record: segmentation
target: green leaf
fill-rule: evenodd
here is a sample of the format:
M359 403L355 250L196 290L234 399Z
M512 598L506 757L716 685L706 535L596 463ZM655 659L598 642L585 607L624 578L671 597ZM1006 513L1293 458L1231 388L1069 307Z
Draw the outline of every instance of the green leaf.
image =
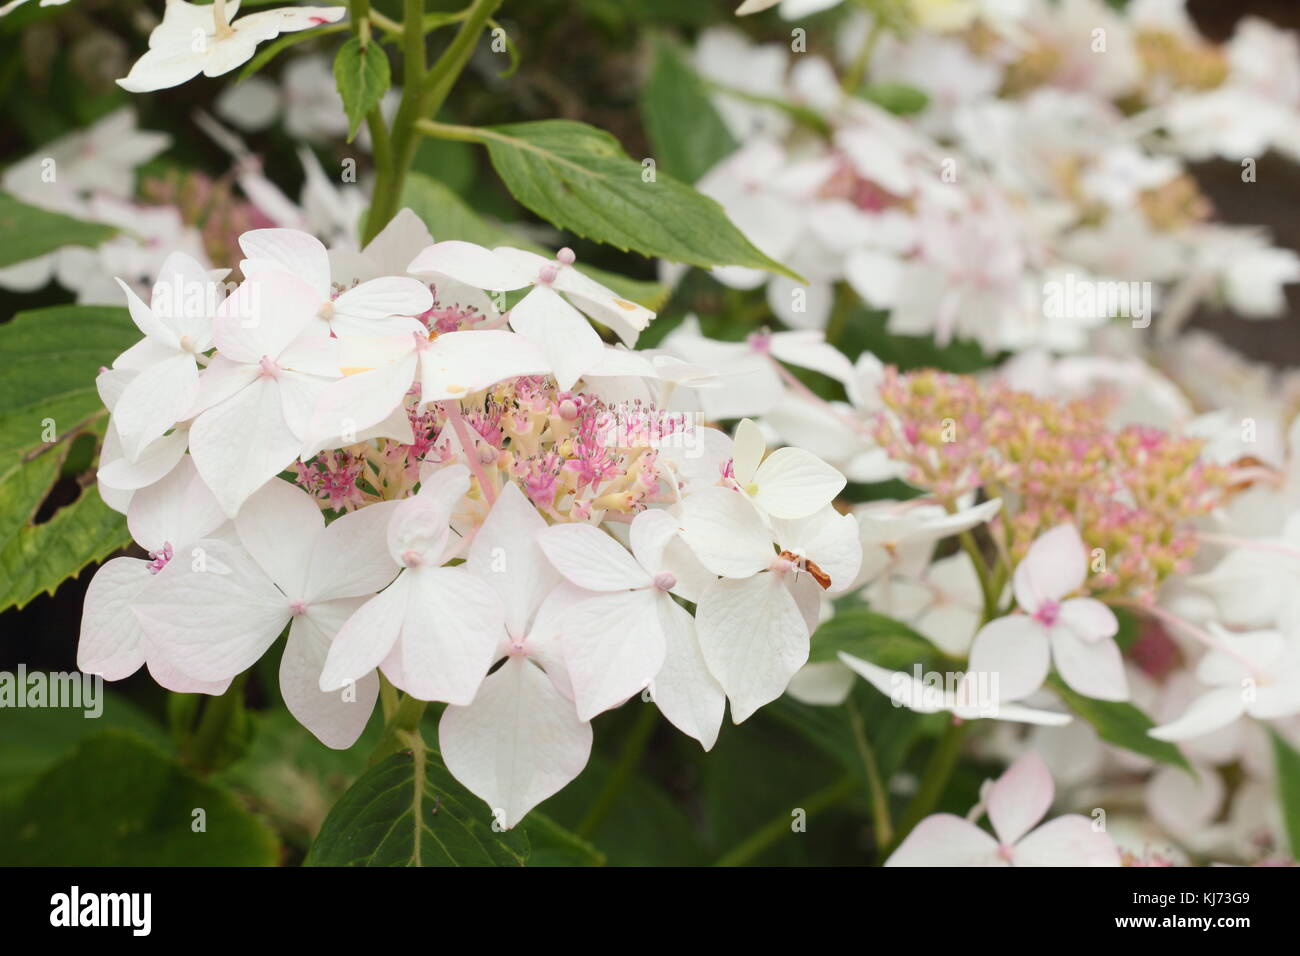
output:
M142 337L125 308L67 305L19 313L12 321L0 326L0 460L8 463L14 456L43 446L46 435L45 419L52 419L59 438L72 433L78 425L95 416L106 414L94 383L99 368L110 365L119 354Z
M645 127L655 151L658 168L686 182L695 183L718 162L736 150L737 144L713 106L704 83L686 60L677 45L662 36L654 41L654 61L649 75L643 87L641 101Z
M341 46L334 62L334 76L349 122L348 143L354 139L367 114L376 107L391 84L390 66L387 56L378 42L369 42L363 47L361 37L353 36Z
M22 313L0 328L0 366L5 370L0 382L0 609L24 605L41 592L52 593L61 582L130 541L123 517L106 506L94 488L86 488L46 519L36 524L37 515L61 474L76 436L87 433L100 435L107 415L93 384L98 370L140 338L125 308L61 306Z
M805 831L791 826L806 799L845 775L835 760L806 745L799 736L774 722L754 720L726 728L715 747L699 765L700 796L695 814L702 819L714 860L730 852L761 829L780 818L782 836L752 862L762 865L837 865L851 861L860 865L864 857L860 848L862 815L855 811L836 822L831 815L810 817Z
M195 778L154 747L123 731L110 730L84 741L73 754L46 772L16 805L0 815L0 864L12 866L54 865L101 866L239 866L274 865L280 852L274 835L261 821L247 812L230 792Z
M489 247L507 245L550 257L553 252L503 226L483 219L456 193L437 180L422 174L413 172L408 174L403 191L401 205L412 209L426 225L437 241L457 239ZM657 311L668 299L668 290L662 284L631 279L600 269L582 265L580 271L626 298Z
M906 624L862 607L852 607L841 611L818 627L811 640L810 662L837 660L841 651L883 667L896 670L908 669L914 664L923 664L934 658L938 652L933 644Z
M760 252L734 226L717 203L669 175L656 170L653 182L642 177L647 168L628 157L614 136L586 124L565 120L548 120L475 129L474 137L484 142L497 172L518 201L557 227L624 250L697 266L738 265L781 273L803 282L802 278Z
M1279 797L1292 857L1300 853L1300 754L1280 734L1271 731L1278 781Z
M315 837L331 807L367 769L367 756L381 738L382 722L377 710L360 739L348 750L334 750L322 744L284 709L250 713L254 729L249 750L237 761L217 774L211 779L238 791L256 810L270 820L285 841L305 853Z
M96 246L114 236L118 230L106 225L86 222L24 203L7 193L0 192L0 268L33 259L66 246Z
M86 709L67 707L52 707L25 709L0 708L0 735L6 742L0 749L0 801L12 800L32 785L38 777L71 752L82 740L111 728L130 732L165 750L170 748L167 735L156 721L127 698L103 687L97 700L100 710L99 717L89 718Z
M434 750L417 755L407 752L393 754L369 770L344 795L329 813L308 855L305 865L324 866L488 866L523 865L529 854L529 838L519 829L496 833L489 810L452 777Z
M1081 695L1072 690L1056 674L1048 678L1048 685L1060 696L1077 716L1091 723L1103 740L1158 761L1176 766L1191 772L1191 766L1174 744L1150 737L1148 731L1155 726L1152 720L1138 708L1126 702L1103 701Z
M70 444L65 442L29 462L14 462L0 473L0 610L15 606L21 608L41 593L53 593L63 581L78 574L87 565L101 560L131 542L124 517L106 506L95 488L84 488L72 502L57 509L49 519L37 523L38 511L58 478Z
M1114 639L1121 652L1127 654L1132 646L1138 641L1142 633L1141 623L1132 610L1122 607L1111 608L1117 620L1119 627Z
M901 765L910 746L927 725L941 725L949 719L947 714L924 715L895 705L864 681L855 678L850 698L862 721L864 736L868 738L881 776L887 780ZM835 707L805 705L786 694L764 708L763 713L795 730L857 777L864 787L870 787L870 779L853 725L853 716L846 703Z
M631 773L625 788L589 837L611 866L699 865L707 861L707 855L701 850L697 833L682 803L642 769ZM576 779L530 813L523 823L535 848L528 865L537 865L536 857L554 858L536 846L549 837L535 832L533 822L539 811L562 827L572 830L582 824L595 801L599 799L613 767L612 759L594 749L586 767ZM704 755L695 742L683 737L679 742L684 753L672 763L675 771L689 777L694 760L703 763L712 755ZM621 736L610 732L616 728L629 729L620 720L621 716L616 710L597 719L597 739L622 740Z
M571 866L594 867L605 866L606 857L590 843L562 826L546 815L535 810L529 813L524 823L531 847L528 863L529 867L548 867Z
M956 373L970 373L998 364L999 356L986 354L978 343L967 340L955 340L940 348L932 336L895 335L889 332L887 326L888 313L864 307L851 309L845 320L841 334L834 342L852 361L864 352L871 352L885 364L896 365L902 372L920 368L933 368Z
M925 109L929 102L929 97L925 92L907 84L884 82L870 84L862 89L860 95L886 110L897 115L905 115L918 113Z

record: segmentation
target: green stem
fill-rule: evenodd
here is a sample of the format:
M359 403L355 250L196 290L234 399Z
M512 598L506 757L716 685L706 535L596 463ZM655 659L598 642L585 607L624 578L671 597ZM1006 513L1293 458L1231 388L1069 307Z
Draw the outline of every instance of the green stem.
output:
M1009 577L1008 564L1004 561L1000 560L993 573L991 585L991 592L995 605L993 613L986 616L986 622L996 617L1003 616L1010 612L1010 608L1001 608L999 605Z
M182 747L182 761L194 770L205 773L215 769L222 756L222 749L229 739L232 728L241 718L244 704L244 689L247 677L247 672L237 676L223 694L206 699L198 725Z
M867 737L861 715L851 695L846 702L856 745L868 776L875 843L877 847L887 847L893 842L893 830L887 795L874 752Z
M352 33L360 38L362 50L369 44L371 25L370 12L370 0L349 0L350 26Z
M404 52L403 95L393 124L388 161L382 165L377 162L375 187L364 230L363 243L374 237L397 213L407 172L412 165L419 142L417 124L421 119L435 115L445 101L476 47L483 29L503 0L474 0L465 13L455 37L433 66L426 69L424 0L405 0L402 47Z
M729 867L742 866L750 863L791 831L791 814L783 814L776 817L719 858L713 865L719 867ZM846 776L835 783L805 798L799 805L808 818L838 803L856 790L859 785L854 777Z
M449 124L421 118L415 125L417 133L445 140L476 143L485 145L494 142L504 143L516 149L531 152L543 157L551 164L571 167L575 172L584 173L585 169L576 163L554 152L523 139L505 134L489 128Z
M920 821L934 810L955 768L962 744L970 722L954 720L946 729L932 753L924 771L918 790L906 808L898 829L895 845L901 842Z
M420 117L431 117L435 115L450 92L460 74L466 66L476 47L483 29L487 26L503 0L474 0L467 12L456 35L448 47L429 71L423 83Z
M748 103L771 107L785 113L797 122L824 135L830 135L831 129L826 119L812 109L783 99L757 94L715 81L709 80L705 83L709 89Z
M402 25L377 11L370 10L368 14L369 20L372 25L382 30L390 36L397 37L403 36Z
M516 139L489 129L440 122L428 119L421 119L415 124L417 132L432 137L447 140L463 142L484 143L492 140L516 143Z
M846 286L841 285L836 291L831 314L828 321L825 333L825 341L830 344L838 346L844 333L853 304L854 296Z
M657 709L653 704L642 705L642 709L625 740L617 761L607 777L605 784L585 816L574 831L576 835L585 839L591 836L611 811L629 782L647 747L656 723Z
M862 84L875 49L883 32L883 22L878 16L872 24L862 46L859 50L842 81L842 87L844 91L851 94L856 93Z
M399 705L398 691L382 672L379 672L380 698L383 717L386 725L393 720L398 709Z
M963 549L968 555L977 574L983 599L984 611L984 623L997 616L997 605L998 595L995 591L988 566L970 529L960 533L959 540Z
M427 702L406 694L402 698L395 718L392 725L395 730L411 732L418 730L420 722L427 707Z
M392 718L388 720L383 736L370 757L370 765L376 764L389 755L405 749L418 749L423 740L420 731L420 723L428 703L407 693L402 698Z

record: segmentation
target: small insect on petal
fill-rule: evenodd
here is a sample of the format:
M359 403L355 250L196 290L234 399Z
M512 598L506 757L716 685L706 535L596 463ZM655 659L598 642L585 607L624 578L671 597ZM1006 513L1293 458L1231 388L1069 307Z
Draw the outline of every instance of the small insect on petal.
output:
M828 590L832 583L832 579L813 561L805 557L801 557L790 551L785 550L780 553L779 558L787 560L796 567L805 571L814 579L823 590Z

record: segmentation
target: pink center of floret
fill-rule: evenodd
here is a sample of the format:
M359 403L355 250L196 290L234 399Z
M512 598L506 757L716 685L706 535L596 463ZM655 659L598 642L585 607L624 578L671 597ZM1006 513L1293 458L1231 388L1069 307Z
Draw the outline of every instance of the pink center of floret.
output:
M295 618L306 613L306 605L304 601L297 600L290 603L289 608L291 613Z
M1061 606L1058 601L1046 600L1038 609L1033 616L1038 622L1049 628L1053 627L1057 621L1059 617Z
M261 370L261 376L274 379L279 377L280 368L269 356L263 355L258 363Z
M1004 861L1008 863L1013 863L1014 847L1007 844L1000 844L997 849L997 856Z
M667 592L671 590L677 584L675 576L671 573L663 570L654 576L654 587L660 591Z
M151 551L147 554L152 560L147 566L147 570L152 574L156 574L161 571L174 556L173 547L170 542L164 542L163 547L156 551Z

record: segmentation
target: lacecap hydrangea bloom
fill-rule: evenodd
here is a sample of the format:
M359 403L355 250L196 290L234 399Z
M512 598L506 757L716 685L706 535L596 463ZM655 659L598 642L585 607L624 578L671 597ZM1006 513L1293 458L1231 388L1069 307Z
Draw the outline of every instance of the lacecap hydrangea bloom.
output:
M824 593L842 592L856 579L861 555L857 522L831 504L846 480L815 455L789 446L770 452L756 426L743 420L732 439L672 404L708 373L671 356L630 349L655 315L582 274L567 248L551 259L524 250L432 241L412 214L405 211L359 255L335 256L309 234L286 229L258 229L242 235L238 285L181 253L168 257L148 302L123 286L140 338L97 381L111 414L99 476L101 495L123 513L146 558L116 557L97 572L87 596L78 654L82 670L120 680L145 665L161 684L181 692L220 693L288 631L279 684L289 710L326 745L348 748L362 732L385 681L418 700L446 702L438 735L449 771L511 825L581 772L591 750L591 718L641 693L707 750L715 742L728 700L737 723L780 695L807 658Z

